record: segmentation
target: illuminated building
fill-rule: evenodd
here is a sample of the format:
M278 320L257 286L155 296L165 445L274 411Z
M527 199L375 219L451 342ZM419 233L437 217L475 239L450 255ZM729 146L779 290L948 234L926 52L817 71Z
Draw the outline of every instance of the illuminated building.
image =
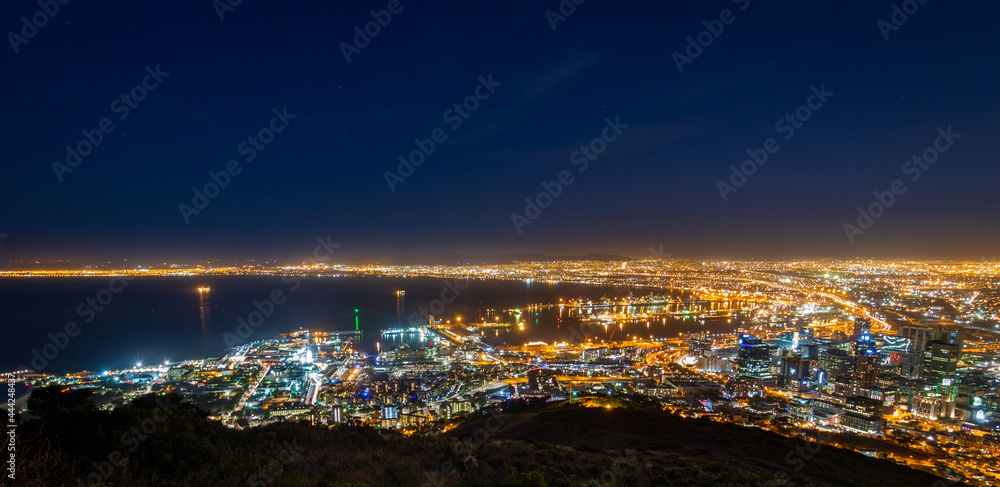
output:
M725 387L729 395L735 398L746 398L762 396L766 388L762 380L749 376L731 377L727 382Z
M581 356L581 360L586 361L591 361L599 359L610 354L607 347L600 347L598 348L592 348L583 350Z
M916 349L913 340L908 337L887 335L882 337L882 343L883 341L882 349L888 351L893 351L908 352Z
M737 371L737 375L741 377L752 377L763 380L768 380L773 378L770 368L771 355L772 351L770 346L763 343L760 338L753 337L748 334L744 334L739 337L738 342L738 348L736 360Z
M890 371L908 379L916 379L920 377L924 359L924 353L920 351L896 351L883 349L883 354L881 361L886 371Z
M691 354L698 355L703 355L712 350L713 344L712 340L706 337L704 332L699 334L693 334L688 336L686 340L688 345L688 350Z
M954 418L955 412L955 403L942 395L936 394L928 395L914 395L911 400L911 411L915 416L932 421Z
M946 329L938 326L906 325L901 325L898 336L909 338L912 340L915 350L925 350L929 342L934 341L941 341L952 344L961 344L961 336L960 332Z
M853 331L853 336L858 337L865 336L870 334L871 326L871 320L864 318L857 318L854 320Z
M812 373L813 360L803 359L801 355L797 354L783 357L781 363L781 375L782 383L787 390L802 392L808 390Z
M550 369L532 369L527 372L528 384L528 391L537 391L547 389L559 389L559 384L556 379L557 371Z
M854 365L852 375L852 395L861 395L861 388L877 387L880 370L879 361L879 353L875 347L875 343L869 335L863 335L855 342L854 352L855 350Z
M819 358L820 373L819 382L821 386L828 383L833 383L837 377L848 374L852 371L852 358L847 351L836 348L830 348L821 354Z
M932 341L927 344L925 355L923 370L923 377L929 384L950 387L955 383L957 366L962 348L961 344L949 343L942 341Z
M699 357L697 364L697 368L703 371L713 373L728 373L732 372L732 361L717 357Z
M884 430L884 423L882 415L883 401L862 396L854 396L847 399L844 408L844 412L841 417L841 426L845 429L852 431L871 434L881 434Z
M382 408L382 420L393 420L398 419L399 415L398 408L397 406L386 406Z
M307 405L303 404L294 404L287 406L282 406L273 408L268 411L270 417L281 417L299 415L311 412L311 408Z

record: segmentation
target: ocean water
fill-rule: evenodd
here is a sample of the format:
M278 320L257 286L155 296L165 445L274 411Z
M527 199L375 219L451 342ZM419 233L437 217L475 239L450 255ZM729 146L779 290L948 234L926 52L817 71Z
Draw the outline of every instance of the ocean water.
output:
M564 283L529 283L521 281L448 281L430 278L304 278L254 277L162 277L134 278L123 282L106 278L30 278L0 279L0 332L4 349L0 357L0 371L14 370L21 365L53 374L84 370L99 371L129 367L139 362L150 364L223 355L234 338L241 342L274 337L278 334L301 329L354 330L356 326L364 332L363 347L370 353L400 345L402 338L381 336L380 330L426 322L425 312L440 311L434 315L443 320L524 322L526 326L492 330L490 338L499 343L519 344L534 341L570 341L581 328L575 310L552 308L526 309L519 316L507 310L577 298L594 299L620 296L629 290ZM676 336L681 331L707 330L714 332L736 329L736 321L668 318L593 329L597 339L619 340L631 335L659 338ZM690 294L674 291L672 296L692 299ZM256 327L241 327L241 320L260 324ZM405 291L405 298L398 303L397 291ZM640 289L635 295L647 295L651 289ZM198 288L208 286L211 292L198 292Z

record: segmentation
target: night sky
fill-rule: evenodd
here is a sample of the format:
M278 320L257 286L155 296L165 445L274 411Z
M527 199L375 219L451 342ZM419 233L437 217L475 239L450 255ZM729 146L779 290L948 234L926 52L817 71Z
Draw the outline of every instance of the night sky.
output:
M391 2L246 1L220 15L212 1L96 3L73 0L64 5L23 44L9 34L0 59L1 259L104 259L280 258L310 255L318 236L332 235L343 258L441 252L574 254L603 251L642 258L659 246L676 257L724 258L875 257L980 258L1000 254L997 178L1000 149L1000 42L998 2L894 2L920 7L896 29L892 1L805 1L725 0L690 2L586 0L560 20L558 1L401 2L387 24L347 61L342 47ZM770 137L781 147L723 201L719 184ZM573 181L519 233L511 217L567 170ZM193 205L194 188L204 188L233 159L241 170L198 215L183 216L179 204ZM849 238L843 224L858 225L858 207L870 205L898 179L906 188L864 232ZM444 139L403 182L387 183L386 174L437 130ZM70 145L75 147L106 118L115 125L87 158L56 177ZM42 10L37 1L10 0L1 6L2 31L21 35L24 21ZM903 165L933 145L947 128L960 135L916 181ZM242 143L261 132L283 108L295 117L250 162ZM813 87L832 93L788 139L776 122L812 100ZM143 83L158 64L167 75L132 109L114 101ZM679 71L675 57L708 26L725 28ZM616 137L584 167L576 151L603 134ZM452 105L467 99L488 76L500 85L482 89L458 127ZM604 128L617 117L621 134Z

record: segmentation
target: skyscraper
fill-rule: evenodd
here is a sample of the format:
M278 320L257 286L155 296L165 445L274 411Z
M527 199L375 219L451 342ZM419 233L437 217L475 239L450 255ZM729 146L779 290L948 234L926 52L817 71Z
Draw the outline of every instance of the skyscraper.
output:
M902 325L897 336L909 338L912 340L915 350L925 350L929 342L934 341L941 341L952 344L961 344L961 332L954 330L949 330L943 327L937 326L911 325Z
M771 347L763 343L762 339L746 334L741 334L738 339L738 348L736 360L737 370L737 376L747 376L765 380L769 380L773 378L770 368L771 354Z
M960 357L962 348L961 344L951 343L944 341L932 341L927 344L924 358L923 377L927 382L936 385L940 385L951 386L956 378L957 365Z
M852 358L847 351L837 348L830 348L823 352L819 357L820 369L820 386L829 383L833 383L837 377L848 374L852 372Z
M854 395L862 395L861 388L868 388L877 386L880 369L879 363L880 359L880 355L875 346L875 343L869 335L863 335L854 343L854 352L855 352L851 383Z
M795 354L782 357L781 366L781 381L787 390L800 391L804 391L809 389L809 384L812 374L813 361L803 358L801 354Z
M841 420L841 424L845 429L858 432L872 434L881 434L884 429L884 424L882 412L883 402L880 400L859 396L855 396L847 399L844 409L844 413Z
M864 318L857 318L854 320L853 333L853 337L858 337L868 335L870 334L871 324L871 320Z

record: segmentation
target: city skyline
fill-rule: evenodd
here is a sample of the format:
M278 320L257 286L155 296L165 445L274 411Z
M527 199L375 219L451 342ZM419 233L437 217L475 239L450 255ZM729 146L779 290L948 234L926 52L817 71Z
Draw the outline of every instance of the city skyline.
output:
M91 395L103 410L124 411L153 397L170 399L203 410L207 420L237 430L279 428L298 421L318 430L363 426L423 438L445 435L484 414L502 418L521 407L539 407L556 416L578 409L652 411L651 425L677 416L704 435L716 422L754 427L727 430L726 439L750 428L793 439L813 438L810 448L825 450L808 469L854 485L821 466L846 449L880 459L879 469L899 466L971 485L989 485L1000 473L992 463L1000 428L1000 396L997 392L1000 264L976 262L835 261L761 262L697 262L671 258L613 262L589 261L535 262L489 265L308 265L291 267L0 273L7 301L0 310L26 324L47 323L75 310L78 317L43 335L31 326L9 330L24 347L0 368L16 405L27 405L29 414L45 414L44 403L28 397L68 391ZM119 476L117 469L97 463L81 472L89 483ZM740 469L746 475L782 477L755 463ZM865 464L857 457L839 463L860 469ZM110 276L110 281L70 276Z

